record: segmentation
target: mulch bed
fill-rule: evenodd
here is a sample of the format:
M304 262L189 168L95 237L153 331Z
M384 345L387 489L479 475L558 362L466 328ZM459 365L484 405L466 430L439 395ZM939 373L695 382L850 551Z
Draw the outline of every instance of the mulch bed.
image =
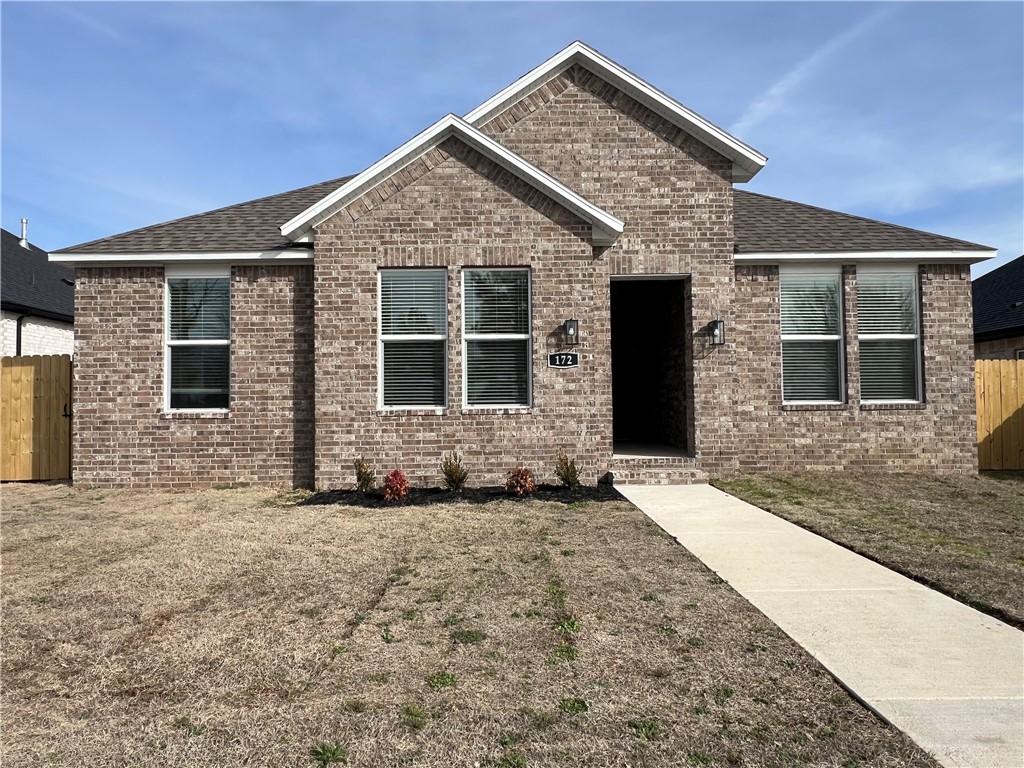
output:
M566 504L586 502L606 502L623 500L621 495L611 484L601 484L594 486L581 485L573 488L557 485L541 484L533 494L517 497L507 492L503 487L497 486L466 488L458 492L439 487L410 489L408 496L400 502L384 500L383 491L379 489L366 493L349 489L326 490L315 493L303 501L301 505L340 505L371 508L405 506L424 506L455 503L482 504L500 501L527 502L531 500L557 502Z

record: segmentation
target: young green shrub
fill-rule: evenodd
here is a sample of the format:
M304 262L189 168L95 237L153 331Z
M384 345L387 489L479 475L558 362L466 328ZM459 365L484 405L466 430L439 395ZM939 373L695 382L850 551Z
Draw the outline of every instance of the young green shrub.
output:
M356 486L358 490L363 493L368 493L374 489L375 485L375 477L373 471L368 463L361 457L353 462L356 478Z
M384 497L386 501L400 501L406 498L409 492L410 486L406 477L401 470L395 469L386 476L383 485Z
M468 475L468 471L463 465L461 455L453 451L442 458L441 469L445 484L448 489L455 492L459 492L464 488Z
M505 484L505 490L510 494L520 497L534 493L536 490L536 486L533 474L528 468L522 467L518 467L508 472Z
M565 486L571 489L580 486L579 469L575 459L569 457L565 452L560 450L556 459L555 474L559 481Z

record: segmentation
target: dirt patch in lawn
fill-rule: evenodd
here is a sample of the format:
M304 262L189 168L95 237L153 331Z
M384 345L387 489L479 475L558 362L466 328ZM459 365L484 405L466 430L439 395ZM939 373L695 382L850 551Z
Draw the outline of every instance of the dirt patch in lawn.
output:
M3 487L3 766L53 765L172 766L312 766L339 763L362 766L935 766L928 756L853 701L814 660L627 502L503 502L367 509L329 505L297 506L295 496L252 489L189 493L97 493L58 486Z
M1024 628L1024 474L995 473L978 476L952 475L807 472L796 474L757 474L715 479L714 484L723 489L1009 623Z

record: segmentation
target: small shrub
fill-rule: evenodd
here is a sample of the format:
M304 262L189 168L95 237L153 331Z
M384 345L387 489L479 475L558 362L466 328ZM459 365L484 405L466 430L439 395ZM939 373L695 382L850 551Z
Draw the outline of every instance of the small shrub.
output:
M441 465L441 469L445 484L448 489L455 492L460 492L464 487L469 474L462 462L462 457L457 453L453 451L444 457Z
M395 469L386 476L383 484L384 496L385 500L390 501L400 501L406 498L409 492L410 486L406 477L401 470Z
M313 746L310 751L310 756L315 762L321 766L326 766L330 764L337 764L347 762L347 748L341 744L322 742Z
M374 474L368 463L361 457L353 462L356 478L356 486L358 490L363 493L368 493L374 489L376 483Z
M555 471L555 475L562 484L571 489L580 486L579 469L575 460L571 458L563 451L559 451L556 462Z
M519 497L531 494L536 491L536 486L533 474L528 468L523 467L519 467L508 472L505 487L507 492Z
M446 672L439 672L427 677L427 682L430 688L434 690L441 690L441 689L455 686L457 681L456 677L450 673Z

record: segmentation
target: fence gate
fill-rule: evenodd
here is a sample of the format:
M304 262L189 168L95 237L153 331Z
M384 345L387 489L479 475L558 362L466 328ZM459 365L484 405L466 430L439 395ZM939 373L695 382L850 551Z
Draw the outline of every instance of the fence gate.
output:
M49 480L70 478L71 438L71 358L65 355L3 357L0 369L0 480Z
M1024 470L1024 360L976 360L977 426L980 469L1005 470Z

